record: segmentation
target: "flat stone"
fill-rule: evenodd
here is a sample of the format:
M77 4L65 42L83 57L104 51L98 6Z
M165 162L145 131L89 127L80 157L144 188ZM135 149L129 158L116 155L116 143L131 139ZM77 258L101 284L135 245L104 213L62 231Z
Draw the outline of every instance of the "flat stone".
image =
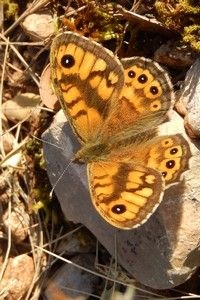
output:
M200 75L199 77L200 71L200 59L197 59L195 62L188 71L186 76L180 97L179 101L177 105L177 108L179 111L184 113L185 117L184 122L185 120L185 126L190 136L194 138L199 138L200 136Z
M15 300L20 299L24 299L26 298L26 294L30 287L33 281L35 272L33 258L29 256L26 254L22 254L12 258L8 258L7 265L4 273L0 283L1 299Z
M89 273L81 268L88 268L94 272L94 268L95 256L90 254L83 254L74 257L71 264L65 264L60 267L51 278L48 283L44 293L47 300L64 299L84 300L88 299L88 295L95 293L95 290L99 283L99 278L93 274ZM78 269L77 265L81 266L83 267Z
M138 281L147 286L157 289L167 289L181 284L187 280L195 271L200 264L199 238L200 234L200 186L199 182L200 174L200 159L199 150L200 144L194 145L190 142L193 155L190 161L190 170L185 172L182 181L166 190L163 200L159 207L146 223L138 228L131 230L119 230L110 225L102 219L93 206L89 195L86 166L70 162L76 152L80 146L70 127L67 123L64 115L61 110L56 116L54 121L49 129L43 134L44 144L44 152L47 165L47 171L54 190L58 198L64 214L67 219L77 223L82 223L89 229L113 256L117 255L117 262L124 268ZM183 119L174 111L170 114L173 121L171 121L160 126L160 132L163 134L184 133Z
M31 40L36 41L42 41L45 39L49 38L55 31L55 27L54 20L51 14L45 13L34 13L29 15L25 18L21 24L22 27L25 32L30 38Z
M34 118L38 117L39 111L37 107L39 104L40 100L40 96L36 94L30 93L23 93L25 94L20 94L15 96L12 100L8 100L2 104L2 111L8 120L12 121L17 122L23 121L31 116Z

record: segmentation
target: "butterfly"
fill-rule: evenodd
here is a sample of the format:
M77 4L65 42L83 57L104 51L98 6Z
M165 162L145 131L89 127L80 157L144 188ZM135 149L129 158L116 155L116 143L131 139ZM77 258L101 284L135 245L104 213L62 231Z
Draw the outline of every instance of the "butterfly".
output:
M120 61L113 53L97 43L87 38L71 32L65 32L56 36L52 43L50 56L51 76L54 91L58 98L70 124L81 145L80 149L75 155L74 161L78 161L87 165L88 180L92 203L100 215L110 224L121 229L130 229L135 228L146 222L156 209L162 200L165 189L171 185L181 180L182 173L188 169L188 162L191 155L188 143L181 134L166 136L158 136L157 126L167 120L167 113L173 107L174 97L172 85L169 77L162 67L152 60L140 57L125 58Z

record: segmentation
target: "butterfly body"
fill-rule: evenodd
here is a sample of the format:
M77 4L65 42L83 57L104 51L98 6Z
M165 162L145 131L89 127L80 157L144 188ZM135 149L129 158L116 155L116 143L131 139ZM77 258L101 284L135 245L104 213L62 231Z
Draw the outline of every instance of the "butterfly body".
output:
M172 87L169 77L159 65L151 60L137 57L124 59L120 62L112 53L96 43L73 33L66 32L56 37L53 42L51 49L51 61L52 79L54 88L73 130L80 142L81 148L75 155L75 159L87 164L88 176L91 198L95 207L102 217L113 226L123 229L129 229L137 227L146 222L162 200L165 188L179 180L183 171L187 169L190 152L187 141L179 134L171 136L158 136L156 127L167 119L167 113L171 108L174 101Z

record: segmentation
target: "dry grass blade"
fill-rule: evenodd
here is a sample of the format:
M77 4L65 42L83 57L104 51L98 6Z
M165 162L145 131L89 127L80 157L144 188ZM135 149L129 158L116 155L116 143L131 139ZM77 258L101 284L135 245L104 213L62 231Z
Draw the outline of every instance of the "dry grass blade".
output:
M23 57L19 52L14 45L10 44L9 43L9 40L6 39L4 35L0 34L0 38L6 42L9 44L9 45L9 46L19 59L25 67L28 72L29 70L29 73L32 78L39 88L39 80L38 78L27 63Z
M40 9L46 5L51 1L48 0L36 0L31 3L30 7L28 7L26 11L12 24L4 33L5 36L9 34L11 34L9 33L17 27L15 26L18 26L24 19L26 17L30 14L35 12L36 11Z
M5 71L5 67L7 58L8 50L8 44L9 44L7 40L5 51L3 65L2 71L2 75L0 85L0 106L2 106L3 90L4 83ZM1 152L4 156L5 155L4 150L3 144L3 140L1 138L0 141L0 146ZM2 118L0 118L0 136L1 136L3 131L2 122Z

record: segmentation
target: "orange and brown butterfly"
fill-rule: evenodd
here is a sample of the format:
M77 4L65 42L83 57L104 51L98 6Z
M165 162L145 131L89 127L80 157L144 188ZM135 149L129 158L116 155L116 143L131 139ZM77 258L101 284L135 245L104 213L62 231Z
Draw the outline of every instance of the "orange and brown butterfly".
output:
M148 59L137 57L127 58L120 61L111 52L95 42L71 32L66 32L59 35L53 40L50 57L51 65L51 75L54 89L70 124L81 144L81 148L75 155L75 159L87 164L89 186L92 201L99 214L109 223L117 228L126 229L136 228L147 221L162 200L164 191L168 186L180 180L182 174L188 167L188 160L191 155L188 143L180 134L169 136L157 136L156 127L167 119L167 112L172 108L174 96L171 82L165 71L156 63Z

